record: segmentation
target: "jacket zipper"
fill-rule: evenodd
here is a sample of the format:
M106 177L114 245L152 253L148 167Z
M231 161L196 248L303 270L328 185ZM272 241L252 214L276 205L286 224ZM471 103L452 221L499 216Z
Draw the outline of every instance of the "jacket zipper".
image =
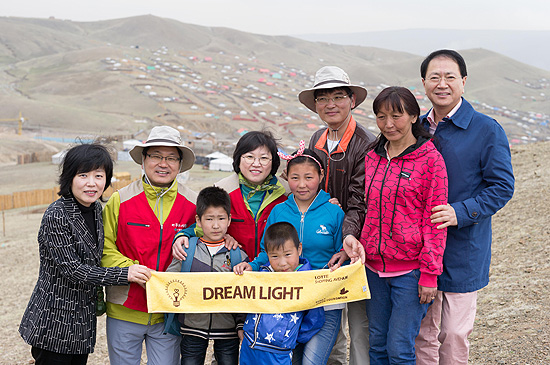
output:
M250 347L253 348L257 342L258 338L258 334L257 329L261 319L262 314L257 314L257 317L256 322L254 326L254 340Z
M159 219L160 227L160 232L158 249L157 258L156 270L158 271L160 266L160 260L162 244L163 230L163 226L162 219L163 215L162 208L162 197L160 203L161 206L159 210L160 215ZM150 313L149 316L148 325L151 325L152 313Z
M381 251L382 235L382 218L383 216L382 211L382 207L383 189L385 184L387 172L388 172L391 161L391 158L386 165L386 167L384 173L384 177L382 181L382 184L380 188L379 213L380 211L379 218L379 238L378 251L382 261L383 265L383 272L386 272L385 267L385 261Z
M300 225L300 242L303 242L303 238L304 226L305 216L306 212L302 213L303 212L300 212L301 216Z
M148 224L139 223L127 222L127 225L134 226L149 227L151 226Z
M213 313L210 313L209 320L208 332L207 339L210 340L211 330L212 329ZM211 263L210 268L211 266L211 272L214 272L213 265L214 257L211 253ZM207 247L207 250L210 254L210 252Z
M258 251L259 251L258 233L258 223L256 219L255 221L255 248L254 246L255 252L255 257L257 257L259 253Z

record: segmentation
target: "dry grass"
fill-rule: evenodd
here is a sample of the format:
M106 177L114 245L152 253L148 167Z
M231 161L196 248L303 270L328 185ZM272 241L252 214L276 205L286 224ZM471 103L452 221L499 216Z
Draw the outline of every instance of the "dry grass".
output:
M547 157L550 153L550 143L540 143L513 148L513 161L516 178L516 191L514 197L504 209L495 216L493 226L493 255L490 285L479 292L478 309L474 332L471 336L470 364L550 364L550 308L548 302L550 295L550 272L549 255L550 230L547 223L550 208L546 201L550 191L550 164ZM17 328L38 274L38 252L36 236L44 206L30 209L19 209L5 212L6 231L0 242L0 275L3 279L0 283L1 300L0 311L0 337L4 339L0 345L0 364L28 364L31 359L29 348L18 335ZM101 317L99 323L96 352L90 356L90 364L108 364L104 324L106 317ZM188 185L196 190L221 178L225 173L213 173L194 168ZM130 169L131 165L120 168Z

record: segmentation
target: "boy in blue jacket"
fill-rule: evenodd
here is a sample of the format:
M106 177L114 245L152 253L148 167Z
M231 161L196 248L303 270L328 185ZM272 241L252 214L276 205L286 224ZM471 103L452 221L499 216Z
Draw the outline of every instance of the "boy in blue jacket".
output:
M244 326L244 337L240 352L240 364L292 364L292 351L297 343L306 343L317 333L324 323L324 308L316 308L306 311L278 314L248 314ZM261 271L284 272L302 271L312 269L306 258L300 258L302 250L296 229L292 224L285 222L278 222L268 227L264 235L264 246L269 259L269 266L262 266Z

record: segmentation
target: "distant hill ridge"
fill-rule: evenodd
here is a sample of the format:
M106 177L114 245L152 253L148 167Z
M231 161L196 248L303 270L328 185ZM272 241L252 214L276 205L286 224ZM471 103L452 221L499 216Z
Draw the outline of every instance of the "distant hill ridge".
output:
M335 34L312 34L296 35L296 37L309 41L326 42L347 45L354 45L383 48L408 52L423 56L434 50L443 48L458 49L482 48L502 54L522 62L545 70L550 72L550 48L541 45L550 44L550 31L486 30L410 29L407 30L367 32Z
M76 22L51 19L35 19L0 17L0 100L3 106L0 119L12 117L22 111L27 121L25 127L27 133L56 135L61 134L128 135L161 123L179 126L192 138L194 132L203 133L216 132L214 144L221 140L234 141L242 131L270 127L293 147L300 138L306 139L323 123L298 102L296 96L301 89L311 86L315 71L323 65L338 65L348 72L353 82L363 83L369 91L369 99L355 111L357 121L376 132L371 108L372 98L386 85L403 85L414 91L423 109L427 110L431 104L424 98L419 72L422 56L372 47L348 46L307 41L287 36L270 36L253 34L226 28L199 26L149 15L94 22ZM550 72L524 64L503 55L482 49L460 50L468 62L469 72L465 96L484 112L491 113L503 124L514 144L550 138L548 129Z

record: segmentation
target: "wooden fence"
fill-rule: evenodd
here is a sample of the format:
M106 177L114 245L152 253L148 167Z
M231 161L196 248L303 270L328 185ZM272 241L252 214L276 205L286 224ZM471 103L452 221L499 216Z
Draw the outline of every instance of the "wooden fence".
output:
M50 204L58 198L59 187L55 187L50 189L42 189L19 192L15 192L11 194L4 195L0 195L0 210L4 210ZM103 195L106 199L111 196L113 192L127 185L136 180L137 179L125 179L113 182L109 188L105 190Z

